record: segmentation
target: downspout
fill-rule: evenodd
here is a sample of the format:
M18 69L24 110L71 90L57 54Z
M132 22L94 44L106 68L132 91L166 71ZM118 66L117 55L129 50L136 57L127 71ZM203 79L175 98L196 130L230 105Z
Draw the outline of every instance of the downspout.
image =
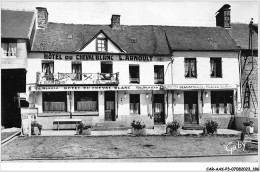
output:
M242 59L241 54L241 48L238 55L239 67L239 77L240 85L239 83L240 87L240 110L241 110L243 103L243 99L242 96L243 98L242 93L243 95L242 88L242 78L241 80L242 76L242 62L241 57Z

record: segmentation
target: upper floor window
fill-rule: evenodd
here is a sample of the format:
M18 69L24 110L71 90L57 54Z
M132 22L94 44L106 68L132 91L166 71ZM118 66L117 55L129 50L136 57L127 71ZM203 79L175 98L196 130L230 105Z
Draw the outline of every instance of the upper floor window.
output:
M72 64L72 73L74 73L75 74L73 78L73 80L81 80L82 76L81 78L82 74L82 66L81 62L75 61L73 61Z
M17 43L13 42L11 43L1 43L2 50L3 56L4 57L15 57L16 55Z
M162 65L155 65L154 68L154 83L157 84L164 84L164 66Z
M42 72L45 74L53 74L54 72L54 61L42 61Z
M97 38L96 45L96 50L99 52L107 52L107 39L105 38Z
M130 83L138 83L139 84L140 83L139 74L139 65L130 65L129 68L130 79Z
M210 58L210 76L214 78L221 78L222 76L222 62L221 58Z
M196 58L185 58L185 77L188 78L196 78L197 76L197 71L196 62Z

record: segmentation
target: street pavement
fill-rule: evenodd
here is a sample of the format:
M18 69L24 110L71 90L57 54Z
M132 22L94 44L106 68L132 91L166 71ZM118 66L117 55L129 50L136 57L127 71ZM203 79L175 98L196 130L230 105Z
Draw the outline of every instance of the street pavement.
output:
M51 163L58 162L258 162L258 155L242 155L240 156L219 156L205 157L201 157L181 158L145 158L125 159L83 159L63 160L21 160L11 161L7 161L7 163L20 162L53 162Z

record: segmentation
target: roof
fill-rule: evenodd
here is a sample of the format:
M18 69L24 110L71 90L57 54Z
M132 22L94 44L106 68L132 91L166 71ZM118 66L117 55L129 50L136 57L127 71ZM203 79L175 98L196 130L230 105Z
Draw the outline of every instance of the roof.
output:
M249 49L249 24L239 23L231 23L231 28L226 30L230 33L230 34L233 39L238 43L236 44L242 48L240 49ZM253 33L253 49L258 49L258 35L257 33Z
M190 27L168 26L145 25L137 26L121 25L121 29L117 30L111 29L110 25L87 25L71 24L55 23L49 22L47 28L44 30L37 30L36 36L32 51L45 51L68 52L75 52L80 49L101 30L117 45L130 54L156 54L167 55L171 54L165 34L169 41L171 49L173 50L232 50L237 49L236 44L226 31L222 28L218 27ZM136 38L137 42L132 44L131 38ZM72 39L68 39L68 35L72 35Z
M34 12L32 11L19 11L5 10L1 9L1 32L2 30L1 37L4 38L18 38L29 39L30 27L31 27L34 15Z

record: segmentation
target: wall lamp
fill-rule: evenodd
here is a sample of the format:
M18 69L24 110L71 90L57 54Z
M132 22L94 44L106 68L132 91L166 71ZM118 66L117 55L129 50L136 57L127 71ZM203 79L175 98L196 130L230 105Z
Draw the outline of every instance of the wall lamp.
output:
M103 97L103 93L102 92L100 93L101 99Z
M124 97L126 100L127 96L126 91L124 94Z
M205 96L208 97L208 93L206 92L205 91Z
M177 93L177 97L180 98L180 93Z
M149 98L149 94L147 92L146 94L146 98L148 99Z

